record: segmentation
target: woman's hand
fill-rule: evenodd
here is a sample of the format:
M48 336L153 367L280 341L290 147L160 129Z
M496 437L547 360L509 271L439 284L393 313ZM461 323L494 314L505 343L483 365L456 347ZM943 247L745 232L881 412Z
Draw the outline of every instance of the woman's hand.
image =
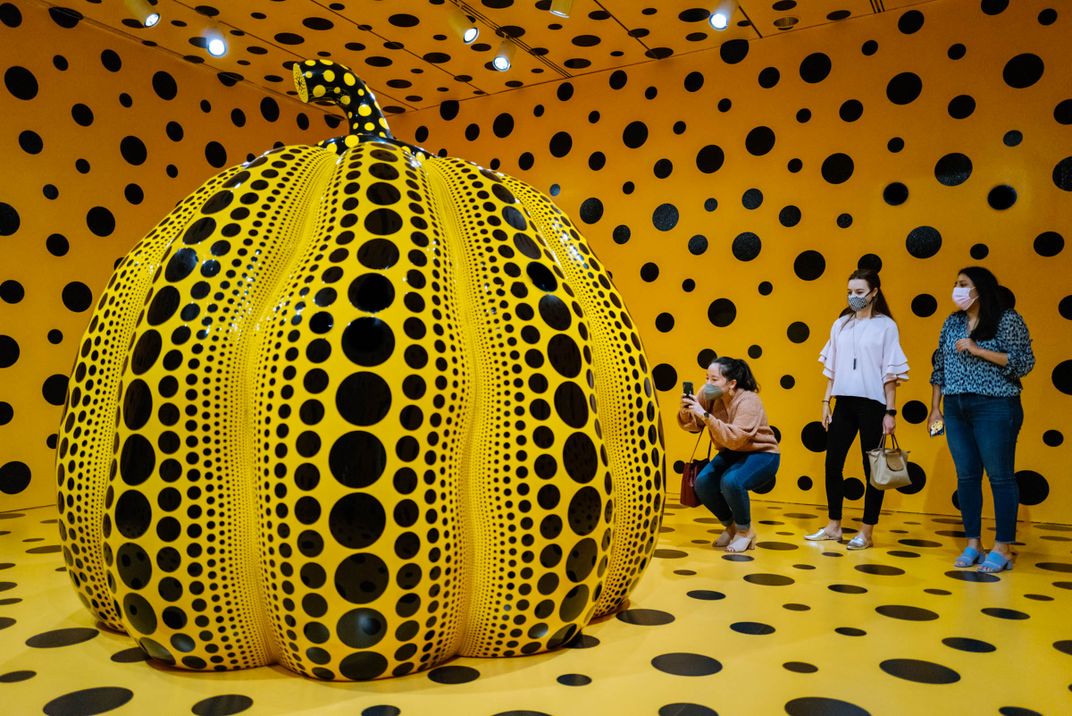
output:
M681 406L682 413L691 413L696 416L702 418L705 411L698 403L694 396L688 395L683 395Z
M890 435L894 433L896 425L896 421L894 416L886 414L883 419L883 435Z
M824 401L822 405L822 415L821 420L823 428L827 429L832 419L832 415L829 402Z
M928 428L932 425L941 420L944 424L944 415L940 409L934 408L936 409L932 409L927 419L927 424Z
M954 348L959 352L975 355L979 347L973 339L969 338L962 338L957 341Z

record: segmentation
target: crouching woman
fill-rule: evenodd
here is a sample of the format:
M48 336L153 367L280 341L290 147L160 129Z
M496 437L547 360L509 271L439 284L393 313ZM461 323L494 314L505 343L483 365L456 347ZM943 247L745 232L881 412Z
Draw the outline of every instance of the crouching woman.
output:
M759 388L747 363L738 359L720 356L710 364L700 403L695 396L683 395L678 418L679 425L692 434L707 428L718 453L696 478L695 491L702 504L713 513L726 528L714 544L731 552L740 552L754 548L756 534L751 525L749 491L761 488L773 481L780 462L779 448L758 393Z

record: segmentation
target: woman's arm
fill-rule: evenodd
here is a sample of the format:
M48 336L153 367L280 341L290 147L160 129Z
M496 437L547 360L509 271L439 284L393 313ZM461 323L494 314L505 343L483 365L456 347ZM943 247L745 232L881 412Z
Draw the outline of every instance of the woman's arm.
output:
M833 385L833 378L828 378L828 379L822 402L821 420L823 428L827 429L832 418L831 405L831 401Z
M724 421L710 414L705 420L703 416L705 411L697 404L693 409L693 414L702 422L706 424L717 446L732 450L737 450L746 446L752 441L760 426L763 416L763 410L762 403L758 396L753 394L738 403L731 421Z
M942 389L940 385L936 384L932 384L931 410L928 419L928 425L932 424L936 421L944 419L941 408L942 396Z
M887 382L883 385L886 405L887 410L896 410L896 400L897 380L892 380ZM887 413L883 419L883 430L884 434L893 434L896 427L896 421L895 416Z

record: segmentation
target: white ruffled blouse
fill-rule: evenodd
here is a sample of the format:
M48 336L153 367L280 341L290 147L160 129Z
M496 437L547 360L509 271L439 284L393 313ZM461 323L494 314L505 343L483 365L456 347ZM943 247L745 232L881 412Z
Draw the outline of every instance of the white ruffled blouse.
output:
M884 315L876 315L869 319L858 320L851 314L837 319L832 326L830 338L822 350L819 359L824 364L823 374L833 380L832 396L851 396L868 398L885 404L884 384L891 381L900 383L908 380L908 363L899 341L899 333L896 322Z

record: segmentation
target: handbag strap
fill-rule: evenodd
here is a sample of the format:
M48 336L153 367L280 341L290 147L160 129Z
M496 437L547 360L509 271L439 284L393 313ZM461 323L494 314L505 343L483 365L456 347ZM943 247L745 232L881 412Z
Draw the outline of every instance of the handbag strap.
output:
M892 450L896 451L900 451L901 449L895 434L889 433L891 434L883 434L878 449L886 451L887 438L891 440Z
M690 462L695 459L695 454L701 439L702 439L704 433L707 432L706 429L701 431L698 435L694 448L690 457Z

